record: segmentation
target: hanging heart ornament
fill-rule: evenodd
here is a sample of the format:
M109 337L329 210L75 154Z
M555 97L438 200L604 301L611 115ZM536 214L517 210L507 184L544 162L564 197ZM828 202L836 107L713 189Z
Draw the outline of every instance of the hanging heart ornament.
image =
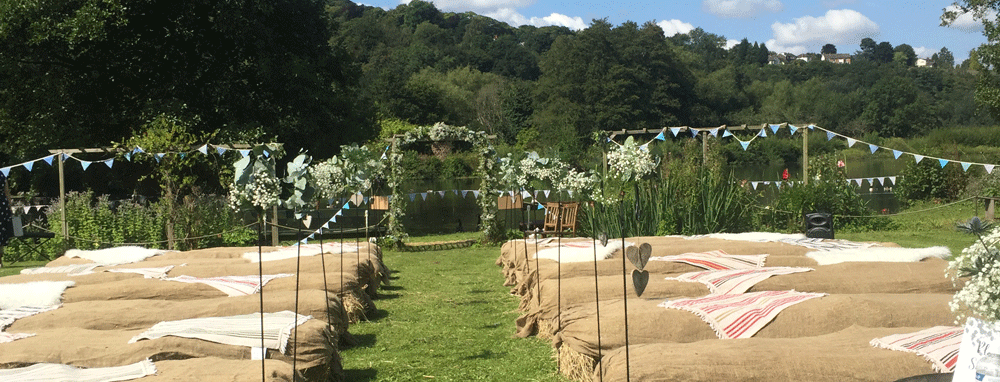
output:
M642 243L639 247L638 259L639 263L636 265L638 269L643 270L645 266L648 262L651 256L652 252L652 246L648 243Z
M608 236L605 232L601 232L598 236L598 238L602 246L606 247L608 242Z
M640 259L639 248L633 246L629 246L625 248L625 255L628 260L638 269L643 269L640 266Z
M634 287L637 297L641 297L648 283L649 279L649 272L645 270L634 269L632 272L632 276Z

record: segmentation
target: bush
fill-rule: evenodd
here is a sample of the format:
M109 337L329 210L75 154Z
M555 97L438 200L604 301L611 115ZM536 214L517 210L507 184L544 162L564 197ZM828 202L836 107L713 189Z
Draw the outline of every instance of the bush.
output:
M897 194L903 202L923 201L937 199L950 201L958 198L969 184L969 175L956 164L951 164L942 169L936 160L926 159L918 163L911 163L901 172L896 190Z

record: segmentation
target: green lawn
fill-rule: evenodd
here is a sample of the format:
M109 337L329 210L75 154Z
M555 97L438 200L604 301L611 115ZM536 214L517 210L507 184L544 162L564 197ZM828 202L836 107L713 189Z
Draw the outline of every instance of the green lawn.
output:
M11 275L19 274L22 269L34 267L44 266L48 261L25 261L13 263L12 264L5 261L5 262L2 268L0 268L0 277Z
M517 301L503 285L503 278L494 261L500 252L497 246L438 251L416 252L385 251L386 265L394 271L393 285L382 290L382 296L375 300L379 312L370 321L351 325L350 332L362 342L356 347L342 351L343 362L347 381L509 381L567 381L557 374L551 346L548 342L534 338L513 338ZM435 237L433 241L454 240L449 237Z
M898 228L893 230L864 232L835 232L836 238L857 241L872 241L893 242L905 247L915 247L946 246L950 248L953 255L957 255L976 240L975 236L959 232L956 228L957 224L968 220L977 214L975 203L971 200L950 205L941 203L925 202L916 204L892 217ZM983 208L979 207L978 211L979 217L983 217Z

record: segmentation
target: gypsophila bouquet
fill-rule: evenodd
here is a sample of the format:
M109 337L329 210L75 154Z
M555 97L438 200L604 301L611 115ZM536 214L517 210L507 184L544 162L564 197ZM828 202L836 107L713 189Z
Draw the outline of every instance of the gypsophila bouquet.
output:
M962 250L962 253L949 262L948 273L957 287L964 280L965 284L955 295L949 305L957 317L956 323L962 321L967 317L976 317L991 321L1000 321L1000 262L1000 249L997 245L1000 241L1000 227L989 232L972 245Z
M362 192L372 187L372 179L384 170L384 162L377 160L367 147L351 145L352 146L342 146L340 156L335 156L325 161L315 164L310 168L310 172L315 180L317 189L320 195L327 198L337 197L349 193Z
M652 172L655 168L656 164L651 154L645 146L640 146L635 143L634 139L630 135L623 144L616 147L608 153L608 163L613 173L617 174L621 180L626 181L638 179Z
M262 210L273 206L278 203L280 190L278 179L263 168L256 168L251 174L247 183L242 185L237 184L230 190L229 197L229 204L235 211L246 204Z

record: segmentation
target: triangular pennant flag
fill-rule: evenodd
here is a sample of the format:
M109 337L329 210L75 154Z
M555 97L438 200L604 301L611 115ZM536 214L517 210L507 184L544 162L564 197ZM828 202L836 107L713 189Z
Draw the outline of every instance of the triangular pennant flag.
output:
M303 239L298 243L303 244L308 244L308 238L305 238Z
M206 144L197 149L199 150L198 151L205 155L207 155L207 153L208 145Z
M678 136L681 129L682 128L677 127L673 127L669 129L676 138Z
M750 144L750 141L740 141L740 143L742 147L745 151L748 149L748 145Z
M796 184L796 182L787 182L788 186L789 188L790 186L790 188L795 186Z
M790 130L790 134L793 135L795 134L798 129L799 128L793 125L788 125Z
M879 147L878 146L873 144L869 144L869 147L872 154L873 154L877 151Z
M444 198L445 192L445 191L441 190L443 191L437 191L438 195L442 198Z
M763 137L767 137L766 131L765 129L761 129L758 134L758 136Z
M423 200L426 200L427 196L427 193L425 192L421 193L420 192L420 196L421 196Z
M688 128L688 131L691 133L692 137L696 137L700 132L701 131L692 128Z
M326 228L330 228L329 227L330 220L322 225L320 229L320 233L322 234L322 229Z
M533 198L537 199L538 197L539 190L534 190L533 193Z
M143 153L145 152L142 148L137 146L132 152L132 154Z
M570 198L574 197L573 196L573 191L571 190L567 190L567 193Z
M538 205L537 203L537 210L541 210L545 208L543 204L539 203Z
M89 165L92 163L90 162L80 160L81 165L84 171L85 170L89 167Z
M772 124L770 125L769 125L773 133L777 134L776 133L780 127L780 124Z
M769 181L763 181L762 183L766 186L771 185L771 182Z
M507 191L507 195L513 197L515 192L514 190L509 190L511 191Z
M111 159L106 160L105 159L104 164L106 164L108 168L112 168L113 167L114 159L115 158L111 158Z
M759 182L753 181L755 182L751 182L752 189L755 190L757 189L757 186Z
M67 154L63 153L62 156L62 160L65 161L69 159L71 157Z
M827 131L826 133L828 141L833 139L832 138L836 135L833 132Z
M903 151L895 150L891 150L893 151L894 159L898 159L901 156L902 152Z
M811 124L809 126L808 124L808 128L811 130L814 130L816 126L812 124Z
M251 150L247 149L243 150L239 150L239 154L240 153L242 157L247 157L249 154Z
M867 182L868 180L869 185L874 185L874 178L866 178Z
M461 193L462 198L465 198L467 195L469 191L470 190L462 190Z
M924 156L915 154L914 153L915 163L918 163L922 161L923 158L924 160Z
M162 160L163 156L163 154L155 154L154 157L158 164Z
M715 129L710 129L709 132L711 136L716 137L718 136L718 132L720 128L713 128Z
M550 194L551 190L544 190L543 193L546 198L548 198Z
M852 179L855 184L859 187L863 184L862 183L861 179L855 178L856 179Z
M127 161L131 161L131 153L125 153L124 156Z
M943 159L938 159L939 163L941 168L944 168L949 162L949 160Z
M845 138L847 139L847 143L848 147L851 147L858 141L852 138Z
M269 151L265 150L263 151L263 155L265 158L269 158L271 154Z
M991 174L993 170L995 165L991 164L986 164L988 165L984 165L984 168L988 174Z
M665 136L662 130L654 139L661 140L661 141L665 141Z
M337 221L337 217L338 217L340 213L338 211L338 214L336 214L332 217L330 221L336 223Z
M648 143L642 145L641 144L640 149L644 151L648 151Z
M896 176L892 176L888 177L888 178L894 186L896 183Z
M26 162L21 165L30 172L32 170L34 162Z
M723 133L723 138L734 135L727 129L725 129Z
M473 192L474 198L478 198L480 193L480 191L478 190L473 190Z
M30 206L24 206L23 209L22 208L24 214L28 214L30 211L32 207Z
M216 150L219 155L222 155L228 150L222 147L218 147L217 145Z
M3 174L5 177L8 176L11 169L11 167L3 167L5 168L0 168L0 173L4 173Z
M533 195L531 193L525 190L521 193L522 198L527 199L525 198L529 198Z
M47 157L43 158L43 160L46 164L51 165L54 157L56 156L54 154Z
M965 162L961 162L961 164L963 168L963 170L967 172L969 168L972 164L972 163Z
M388 154L384 153L382 154L380 159L382 160L386 160L387 159L387 155Z
M315 233L311 234L306 238L309 239L313 239L315 237Z
M350 205L349 202L345 202L343 206L342 205L342 210L346 210L350 209Z
M876 183L880 186L884 186L885 184L885 178L883 177L878 177L874 178Z
M343 216L343 209L342 209L338 211L335 215L336 216Z
M409 197L412 203L415 199L416 194L412 193L411 194L410 192Z
M325 223L323 227L322 225L319 229L317 229L316 233L320 235L323 235L324 233L324 228L327 228Z

